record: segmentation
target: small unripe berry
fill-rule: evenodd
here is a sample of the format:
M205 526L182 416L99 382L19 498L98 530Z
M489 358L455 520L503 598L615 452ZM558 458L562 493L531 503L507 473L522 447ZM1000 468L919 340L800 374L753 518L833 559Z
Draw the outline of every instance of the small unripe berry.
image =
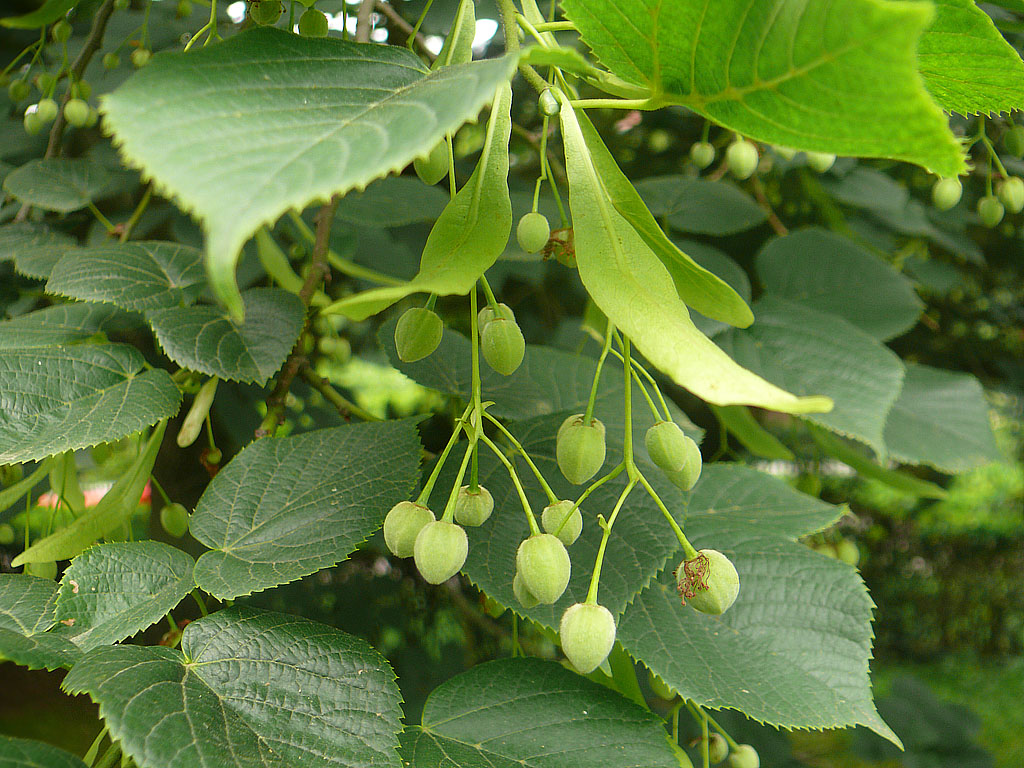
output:
M66 121L72 126L79 127L86 125L89 119L90 113L89 105L84 101L80 99L71 99L64 105L64 116Z
M298 23L299 34L306 37L322 38L327 36L328 32L328 20L325 14L320 10L313 8L309 8L303 12Z
M31 85L24 79L12 81L8 87L8 94L12 102L18 103L28 98L31 92Z
M955 177L939 178L932 187L932 200L933 204L938 210L943 211L949 210L956 206L961 199L962 191L962 185L959 179Z
M396 352L403 362L412 362L425 358L435 351L441 342L443 331L443 323L440 317L430 309L422 308L410 308L403 313L396 326L395 333Z
M215 447L204 450L203 457L207 464L214 465L220 464L222 457L222 451L218 448Z
M44 126L43 122L40 118L36 111L26 111L23 120L24 130L30 135L35 135L41 132Z
M582 484L594 476L604 464L606 452L605 427L600 420L593 418L590 425L583 424L584 414L577 414L567 418L559 429L556 441L556 458L559 467L566 479L573 484Z
M1009 213L1020 213L1024 208L1024 180L1017 177L1009 177L1000 184L997 191L998 197Z
M422 528L416 538L414 546L414 557L416 566L424 580L432 584L440 584L457 574L464 564L468 553L468 538L463 527L442 520L429 523Z
M36 106L36 113L44 124L52 123L56 117L58 112L58 107L56 102L52 99L48 98L44 98L39 101Z
M56 42L62 43L67 42L70 38L73 30L71 24L64 20L60 20L53 25L51 29L51 35Z
M1003 145L1009 153L1019 158L1024 157L1024 127L1020 126L1014 126L1007 131L1003 138Z
M1002 204L995 196L988 195L981 198L978 202L977 207L977 211L984 226L991 228L999 224L1003 217L1004 213L1004 208Z
M261 25L271 25L277 22L283 11L282 3L278 0L253 0L249 7L249 14L255 23Z
M541 114L548 117L552 117L560 113L560 103L550 89L546 89L539 95L538 102L538 107Z
M494 505L493 498L490 492L483 485L478 485L477 490L473 492L467 484L460 488L455 501L454 518L460 525L474 527L482 525L492 514Z
M701 549L695 558L681 561L675 572L678 592L684 604L689 604L697 611L712 615L719 615L725 612L736 600L739 590L739 576L730 559L715 549Z
M760 764L758 752L751 745L745 744L739 744L736 749L732 751L728 758L730 768L759 768Z
M152 53L147 49L143 48L139 48L131 52L130 58L132 64L135 68L139 69L147 65L151 59Z
M562 649L568 659L580 673L588 674L602 664L610 652L615 642L616 630L614 618L608 609L601 605L590 603L576 603L567 609L561 619L559 631Z
M703 170L708 167L714 162L716 154L714 146L710 142L700 141L691 145L689 155L691 160L696 167Z
M496 308L489 305L483 307L478 314L478 327L482 329L490 320L500 317L514 321L514 314L510 308L505 303L498 303Z
M753 175L757 167L758 161L758 154L756 146L752 143L742 139L737 139L728 146L726 152L726 159L729 170L738 179L746 179Z
M526 586L519 571L517 570L514 577L513 584L513 591L514 595L523 608L529 609L537 605L539 602Z
M806 154L808 165L814 170L819 173L823 173L829 170L834 165L836 158L836 154L808 151Z
M105 69L110 70L117 68L120 64L120 56L114 52L107 52L102 59L102 64Z
M181 503L173 503L163 506L160 512L160 520L162 528L170 535L176 538L184 536L189 527L189 515L187 510Z
M524 584L540 603L553 604L561 597L568 583L571 572L571 561L563 543L551 533L534 535L522 541L518 548L516 556L516 569L521 576Z
M729 747L727 742L721 734L716 733L712 733L709 737L708 749L710 762L716 764L724 760L729 755Z
M57 79L54 75L48 72L42 72L36 76L34 81L37 88L44 96L51 93L56 85Z
M188 18L192 13L192 3L188 0L179 0L179 1L176 7L176 18Z
M401 501L390 510L385 519L383 529L384 536L387 547L396 557L413 557L416 538L424 526L435 521L434 513L423 505L409 501Z
M686 436L678 425L669 421L660 421L648 429L645 435L645 446L654 464L664 472L677 472L685 466L690 456L690 449L688 443L694 442Z
M525 357L525 340L517 323L513 320L509 320L502 317L495 317L484 325L480 335L481 351L485 360L493 370L503 375L510 375L518 369Z
M561 500L545 507L542 513L542 527L548 533L556 535L563 544L568 546L574 543L580 535L583 525L582 515L579 508L573 509L574 503L570 500Z
M9 546L15 541L16 535L14 528L11 525L4 523L0 525L0 546Z
M413 159L414 169L418 177L425 183L429 185L435 185L449 173L449 154L447 142L443 140L436 144L426 157Z
M517 225L517 240L521 248L528 253L536 253L543 249L547 243L550 236L550 226L545 216L538 212L530 212L521 217Z
M699 449L693 441L689 439L688 450L688 458L687 462L682 469L674 472L666 472L665 475L671 482L683 491L690 491L696 484L700 476L702 469L702 458Z

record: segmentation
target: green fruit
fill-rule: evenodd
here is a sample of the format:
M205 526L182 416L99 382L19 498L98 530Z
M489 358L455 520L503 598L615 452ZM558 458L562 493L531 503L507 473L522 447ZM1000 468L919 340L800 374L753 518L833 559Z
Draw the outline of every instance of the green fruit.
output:
M690 454L690 458L685 466L679 471L665 473L667 478L675 485L682 490L687 491L691 490L696 484L700 476L702 469L702 460L700 452L695 443L691 440L692 449Z
M648 681L652 691L658 698L668 701L673 700L677 693L658 676L648 669Z
M1024 127L1020 126L1012 126L1003 137L1003 145L1009 153L1019 158L1024 157Z
M829 170L834 164L836 159L836 155L829 153L825 153L809 151L806 154L808 165L814 170L819 173L823 173Z
M143 48L139 48L131 52L130 59L133 66L138 69L148 65L152 55L148 49Z
M855 542L848 539L841 539L835 546L836 555L839 560L849 565L854 566L858 564L860 557L860 552Z
M455 503L454 515L455 519L460 525L474 527L482 525L492 514L494 505L492 494L480 484L475 492L471 491L469 486L463 485L459 491Z
M34 82L38 90L44 95L50 94L56 86L57 79L52 73L44 72L37 75Z
M759 756L755 749L751 746L746 744L740 744L728 757L730 768L759 768L760 765Z
M529 592L533 594L540 603L553 604L561 597L569 581L571 570L571 562L564 543L551 533L536 534L521 542L516 553L516 568Z
M1017 177L1009 177L999 185L997 192L999 199L1005 207L1010 213L1020 213L1024 208L1024 180Z
M577 414L566 419L559 430L556 441L556 456L558 465L565 478L573 484L582 484L594 476L604 464L606 452L605 435L605 427L600 420L593 418L590 425L583 424L584 414Z
M402 501L395 505L388 513L384 522L383 531L386 544L388 548L395 556L404 558L413 556L416 538L422 529L428 524L434 522L435 518L433 512L423 505L409 501Z
M301 16L298 23L299 34L305 37L310 37L319 38L326 37L328 33L328 20L325 14L321 11L314 8L308 8Z
M56 562L52 561L46 562L27 563L24 567L24 574L53 581L56 577L57 573L57 567Z
M753 175L757 167L758 161L758 152L754 144L742 139L737 139L728 146L726 152L726 159L729 170L737 179L746 179Z
M567 609L561 619L559 631L562 649L569 660L580 673L588 674L602 664L610 652L615 642L616 630L614 618L608 609L600 605L591 603L576 603Z
M939 178L932 188L932 200L933 204L938 210L943 211L953 208L958 203L961 198L962 192L962 185L959 179L955 177Z
M74 83L71 89L72 98L78 98L87 101L91 98L92 92L91 85L86 80L79 80Z
M416 538L414 546L414 557L417 568L424 579L430 584L441 584L459 572L465 562L468 552L468 539L464 528L449 522L437 521L428 523L420 531Z
M484 325L480 337L481 351L485 360L493 370L503 375L510 375L518 369L525 357L525 342L522 332L515 321L499 317L495 317Z
M253 0L249 7L249 14L255 23L261 25L271 25L277 22L283 12L283 7L280 0Z
M550 236L550 226L545 216L538 212L530 212L521 217L517 225L517 240L521 248L528 253L535 253L541 251L547 243Z
M423 182L429 185L434 185L448 175L449 169L449 154L447 141L442 140L435 146L426 157L416 158L413 163L416 174Z
M53 99L45 98L39 101L36 106L36 113L41 121L45 124L52 123L58 114L58 105Z
M14 541L16 536L14 528L5 522L4 524L0 524L0 546L10 546Z
M689 153L690 159L696 167L703 170L708 167L714 162L716 154L714 146L710 143L705 141L700 141L691 145Z
M27 111L23 118L23 123L25 131L30 135L36 135L43 129L44 125L36 111Z
M31 87L27 80L22 79L12 81L8 87L8 94L11 101L17 103L23 101L28 98L31 92Z
M660 421L647 430L645 437L645 444L648 452L654 464L665 472L677 472L683 469L692 458L692 453L696 450L699 457L699 450L694 442L684 434L681 428L673 422L665 421Z
M729 753L728 743L722 735L717 733L712 733L709 738L708 749L710 761L713 765L719 763L725 759Z
M523 608L528 609L536 606L539 602L536 597L529 590L526 586L519 571L517 570L514 577L513 584L513 591L514 595Z
M61 20L52 25L51 32L52 37L56 42L63 43L67 42L70 38L73 31L71 24L65 20Z
M579 508L573 509L574 503L570 500L561 500L545 507L542 513L542 527L547 533L554 534L566 546L572 545L577 539L581 533L583 525L582 515Z
M102 64L105 69L110 70L117 68L120 64L120 57L117 53L109 52L102 57Z
M482 308L478 314L478 327L482 329L488 322L496 317L501 317L513 321L515 320L514 314L510 308L505 303L498 303L497 307L493 308L489 305Z
M1004 208L1002 204L995 196L989 195L983 197L978 201L977 210L979 216L984 226L991 228L999 224L1003 217L1004 213Z
M780 146L773 146L773 152L786 161L792 161L798 151L788 147Z
M443 323L440 317L430 309L422 308L409 308L400 318L395 330L395 341L397 354L403 362L412 362L425 358L435 351L441 342L443 331Z
M192 13L192 5L190 0L179 0L179 1L176 7L176 18L188 18Z
M78 127L86 125L89 121L90 111L89 105L84 101L80 99L71 99L64 105L64 115L65 119L70 125Z
M541 114L548 117L552 117L558 114L560 110L560 103L550 89L546 89L539 95L538 102L538 107Z
M206 462L211 465L217 465L221 462L222 456L222 451L216 447L205 450L204 457Z
M694 559L681 561L676 571L677 588L684 605L688 603L697 611L712 615L719 615L725 612L736 600L739 590L739 576L730 559L715 549L702 549Z
M160 512L160 519L161 525L165 532L174 537L179 538L185 535L189 528L189 515L187 510L181 503L171 503L163 507Z

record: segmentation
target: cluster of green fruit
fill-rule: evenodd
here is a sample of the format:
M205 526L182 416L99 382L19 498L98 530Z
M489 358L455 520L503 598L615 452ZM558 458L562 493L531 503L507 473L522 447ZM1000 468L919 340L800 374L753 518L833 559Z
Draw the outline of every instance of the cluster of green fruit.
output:
M298 0L306 9L299 18L298 25L298 33L305 37L326 37L328 33L328 17L321 11L313 7L316 0ZM248 14L255 24L265 26L275 24L284 12L283 3L279 0L249 0Z
M732 175L738 179L743 180L750 178L756 172L759 162L759 154L755 144L740 137L738 137L726 147L726 165ZM703 139L691 145L690 152L690 159L697 168L702 170L707 168L715 161L716 153L714 145ZM817 172L823 173L829 170L835 162L836 154L808 151L805 153L808 165ZM793 158L797 152L780 147L775 150L788 159Z

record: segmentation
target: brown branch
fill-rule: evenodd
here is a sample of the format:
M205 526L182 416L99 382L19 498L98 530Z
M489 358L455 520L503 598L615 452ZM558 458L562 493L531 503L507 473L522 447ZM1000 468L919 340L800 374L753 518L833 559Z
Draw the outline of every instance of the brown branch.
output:
M355 41L365 43L369 42L370 38L370 18L375 5L375 0L362 0L357 15L357 24L355 37Z
M778 217L775 213L764 192L763 183L755 176L752 177L750 185L755 198L767 214L769 223L772 228L778 235L783 236L788 234L788 229Z
M385 16L397 27L406 34L407 40L412 34L413 30L413 26L406 21L391 5L381 0L376 0L375 5L376 10ZM425 36L417 32L414 39L421 51L431 64L438 58L427 46Z
M352 414L366 421L381 421L380 418L366 411L337 392L328 380L320 376L311 368L307 365L301 369L300 375L308 384L319 392L338 411L339 415L347 421Z

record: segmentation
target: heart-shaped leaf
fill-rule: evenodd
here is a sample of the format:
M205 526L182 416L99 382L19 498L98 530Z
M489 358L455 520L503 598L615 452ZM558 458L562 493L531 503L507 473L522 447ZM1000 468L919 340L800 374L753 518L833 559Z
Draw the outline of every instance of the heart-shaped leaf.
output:
M87 302L56 305L25 314L11 320L0 322L0 349L48 347L71 344L88 339L98 333L126 329L135 324L130 316L113 306Z
M86 768L86 764L76 756L57 747L41 742L25 739L18 739L0 735L0 768Z
M714 235L727 235L753 228L767 220L767 212L745 193L726 182L692 178L679 175L668 175L643 179L636 184L636 188L653 215L664 220L673 228L681 232Z
M14 222L0 227L0 260L13 259L18 272L37 279L47 279L53 267L65 251L76 246L77 242L72 238L64 234L53 230L43 224L31 222Z
M57 585L51 580L17 574L0 574L0 660L8 660L31 669L54 669L71 666L81 655L81 651L70 639L72 632L63 624L54 628Z
M113 176L105 166L88 158L47 158L30 161L8 175L4 180L3 189L23 203L58 212L67 213L83 208L110 190Z

